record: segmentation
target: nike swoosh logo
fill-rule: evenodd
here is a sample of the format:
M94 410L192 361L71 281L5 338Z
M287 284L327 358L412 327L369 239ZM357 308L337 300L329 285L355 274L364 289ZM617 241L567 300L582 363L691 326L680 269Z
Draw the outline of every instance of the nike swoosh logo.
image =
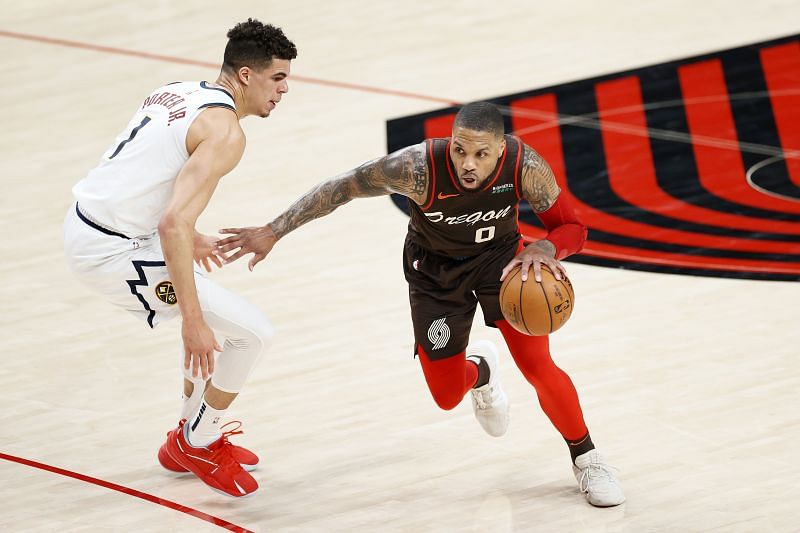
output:
M449 198L454 197L460 196L460 194L444 194L441 192L439 192L437 198L441 200Z

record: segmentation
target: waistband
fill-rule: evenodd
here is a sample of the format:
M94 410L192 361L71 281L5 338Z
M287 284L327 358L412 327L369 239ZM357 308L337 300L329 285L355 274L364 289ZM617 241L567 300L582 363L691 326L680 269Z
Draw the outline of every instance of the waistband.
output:
M82 210L76 201L75 207L77 216L85 223L91 227L105 234L122 238L127 240L131 240L131 238L119 232L105 226L99 223L84 210Z

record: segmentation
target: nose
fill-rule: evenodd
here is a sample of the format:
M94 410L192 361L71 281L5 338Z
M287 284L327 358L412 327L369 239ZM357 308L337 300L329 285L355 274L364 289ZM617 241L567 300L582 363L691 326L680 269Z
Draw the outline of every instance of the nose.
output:
M477 168L475 159L472 157L468 156L463 159L462 167L465 171L469 172L473 171Z
M284 80L285 81L282 81L278 88L278 91L283 94L284 93L288 93L289 89L288 82Z

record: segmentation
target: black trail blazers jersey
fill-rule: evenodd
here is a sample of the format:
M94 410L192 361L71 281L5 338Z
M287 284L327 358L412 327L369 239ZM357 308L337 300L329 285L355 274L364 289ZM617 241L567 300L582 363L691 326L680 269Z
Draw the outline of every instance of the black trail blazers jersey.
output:
M460 185L449 151L451 139L447 138L427 139L426 144L430 183L428 195L423 207L410 200L411 218L409 224L408 240L436 254L452 257L468 257L475 256L492 247L517 241L520 237L518 229L518 206L521 198L520 179L523 144L517 137L505 134L506 148L495 169L480 189L473 191L466 190Z

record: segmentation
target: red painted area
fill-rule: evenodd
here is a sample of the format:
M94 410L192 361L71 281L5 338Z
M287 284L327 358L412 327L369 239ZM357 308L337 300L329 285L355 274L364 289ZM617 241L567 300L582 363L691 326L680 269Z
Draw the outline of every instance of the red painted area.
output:
M696 206L669 195L659 186L650 142L647 137L627 133L624 128L613 127L619 124L630 126L633 131L647 128L640 83L638 77L630 76L596 84L595 88L597 104L600 117L602 137L611 187L620 198L647 211L676 219L748 231L759 231L800 235L800 224L737 215ZM790 243L776 243L769 248L777 253L783 252ZM648 238L648 234L637 234L639 238ZM727 241L742 242L742 240L725 238Z
M455 114L449 114L447 115L439 116L426 119L424 124L425 136L427 138L441 138L450 137L452 133L452 126L455 118Z
M580 201L569 191L564 180L565 168L560 131L551 121L533 116L557 116L556 101L554 94L547 94L519 100L512 103L512 122L514 130L528 131L521 135L522 140L539 152L550 165L562 190L575 208L576 213L588 227L619 235L633 236L651 241L677 244L697 248L714 248L724 250L767 253L779 251L784 252L788 244L774 241L762 241L728 238L657 227L608 214ZM640 260L647 263L647 254L642 250L630 249L629 260ZM591 253L598 248L591 241L584 250L584 253ZM534 110L538 113L524 113L528 109ZM553 127L538 127L549 124ZM730 263L736 260L725 259Z
M714 59L681 66L678 70L691 137L712 138L731 143L739 143L728 98L724 98L727 94L722 65L720 60ZM782 211L790 213L800 213L800 203L772 197L761 193L752 188L746 181L746 171L740 153L705 143L694 142L693 147L701 183L710 192L729 201L772 211Z
M794 275L800 274L800 263L721 258L655 251L602 243L588 240L581 254L622 262L637 262L677 268L695 268L705 270L714 270L730 272L737 272L772 273ZM540 228L520 222L520 229L526 241L531 242L540 239L544 234Z
M783 151L786 156L786 161L791 181L800 188L800 42L795 41L789 43L765 48L760 51L761 62L770 96L771 103Z
M201 511L130 488L82 474L57 467L7 454L0 452L0 458L9 461L71 478L112 490L157 504L190 515L228 530L243 533L253 533L247 529L224 520L207 514Z

